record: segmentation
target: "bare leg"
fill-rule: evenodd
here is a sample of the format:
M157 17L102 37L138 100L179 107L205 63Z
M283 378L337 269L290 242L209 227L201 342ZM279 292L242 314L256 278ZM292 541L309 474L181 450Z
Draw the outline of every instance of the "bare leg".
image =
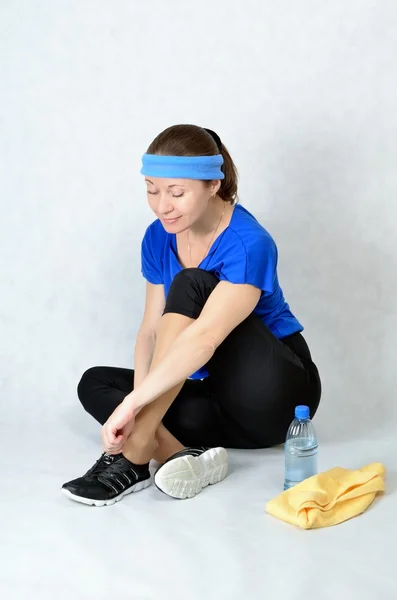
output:
M137 415L134 430L124 445L122 452L127 459L136 464L143 464L150 461L154 457L162 463L170 456L185 447L162 425L162 419L183 386L183 381L143 408ZM157 333L155 352L152 360L151 369L155 367L161 360L179 334L192 323L193 319L174 313L168 313L161 318Z
M155 450L153 458L160 463L164 463L169 457L183 449L184 449L184 446L167 430L165 426L161 423L156 432L156 438L157 446Z

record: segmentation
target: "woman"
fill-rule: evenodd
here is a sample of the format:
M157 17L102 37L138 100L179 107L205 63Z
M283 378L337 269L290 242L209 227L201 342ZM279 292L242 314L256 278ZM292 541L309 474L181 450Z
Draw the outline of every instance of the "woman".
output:
M174 498L191 498L208 485L221 481L227 474L227 447L251 449L269 447L283 442L297 404L307 404L314 416L320 400L321 386L318 372L302 334L303 327L291 312L279 285L277 274L277 248L271 236L244 207L237 203L237 172L229 153L215 132L194 125L177 125L167 129L157 136L142 159L149 204L157 218L147 229L142 244L142 272L147 281L145 310L135 346L135 370L112 367L94 367L85 372L78 386L78 394L83 407L101 424L104 454L84 476L64 484L62 491L73 500L97 506L113 504L125 495L150 486L149 461L153 458L162 463L154 477L156 487Z

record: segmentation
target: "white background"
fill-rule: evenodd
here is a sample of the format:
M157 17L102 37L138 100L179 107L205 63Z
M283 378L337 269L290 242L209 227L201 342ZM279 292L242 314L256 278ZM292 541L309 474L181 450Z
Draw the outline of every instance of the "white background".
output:
M0 0L0 259L1 497L1 588L6 598L106 598L120 595L141 600L156 598L233 598L328 599L349 591L351 598L396 597L397 583L392 558L395 536L396 448L397 210L396 140L397 136L397 6L392 0L272 1L134 1ZM361 517L332 529L303 533L264 514L264 503L279 492L283 475L282 448L256 452L231 452L231 475L226 481L189 502L173 502L151 489L108 509L87 509L60 496L61 483L84 472L100 453L99 428L80 408L75 389L82 372L96 363L132 367L134 343L142 312L144 284L140 272L140 241L153 216L147 207L143 179L139 172L141 155L158 132L175 123L193 123L217 130L240 171L239 199L273 235L280 249L279 278L288 302L301 322L323 381L323 397L315 422L321 443L320 466L356 468L373 461L384 461L388 470L388 492Z

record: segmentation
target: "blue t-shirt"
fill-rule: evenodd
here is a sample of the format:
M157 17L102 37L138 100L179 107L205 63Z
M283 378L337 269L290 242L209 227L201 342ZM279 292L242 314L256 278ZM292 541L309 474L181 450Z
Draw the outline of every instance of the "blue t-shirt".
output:
M277 264L278 254L276 244L271 236L249 211L238 203L234 208L229 226L216 238L207 255L198 267L213 273L217 278L237 284L250 284L260 289L262 293L253 313L258 315L278 340L304 329L291 312L279 284L277 274ZM178 261L176 235L167 233L158 219L147 228L142 244L142 273L146 280L153 284L163 284L166 298L173 278L183 268ZM208 377L208 370L203 367L190 377L197 379Z

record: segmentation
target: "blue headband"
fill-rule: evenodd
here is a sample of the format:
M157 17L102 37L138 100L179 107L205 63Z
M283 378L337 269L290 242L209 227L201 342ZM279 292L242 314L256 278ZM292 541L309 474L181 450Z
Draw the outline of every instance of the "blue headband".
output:
M221 169L224 160L221 154L206 156L169 156L149 154L144 154L142 158L142 163L141 174L148 176L170 178L180 178L204 180L213 180L224 179L225 176Z

